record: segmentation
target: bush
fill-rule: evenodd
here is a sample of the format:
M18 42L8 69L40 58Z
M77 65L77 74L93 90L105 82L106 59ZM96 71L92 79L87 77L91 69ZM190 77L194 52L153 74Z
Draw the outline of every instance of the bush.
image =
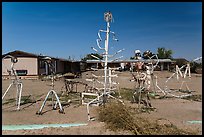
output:
M200 63L195 62L191 62L190 65L190 69L192 73L197 73L196 70L196 69L201 68L202 68L202 64Z
M124 105L119 102L113 102L105 104L105 106L100 106L98 110L98 112L99 120L106 123L107 128L108 128L114 131L121 130L127 130L131 132L136 135L182 135L191 135L196 134L198 133L188 130L189 131L185 131L181 129L179 129L174 125L170 123L171 124L164 124L162 125L157 122L150 122L146 119L142 118L138 116L133 112L132 113L131 109Z

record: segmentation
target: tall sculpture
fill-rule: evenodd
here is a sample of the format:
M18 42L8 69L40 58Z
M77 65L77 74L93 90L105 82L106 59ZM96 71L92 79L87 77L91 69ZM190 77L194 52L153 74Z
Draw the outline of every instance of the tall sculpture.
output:
M16 96L16 100L17 110L21 110L20 109L21 96L22 92L23 84L21 80L19 78L15 69L14 68L14 64L18 62L18 59L15 57L10 55L6 55L3 59L7 58L11 58L11 65L10 69L7 69L7 71L9 74L11 81L11 82L4 94L3 93L2 99L2 101L9 90L12 86L16 86L17 91Z
M123 57L124 56L122 56L118 58L113 59L113 57L124 50L124 49L117 51L115 54L111 55L109 53L109 38L112 34L114 42L119 40L115 38L115 33L111 31L110 30L110 23L112 22L113 18L112 14L110 11L104 13L104 20L106 21L107 25L107 29L105 30L99 30L98 34L97 45L100 50L104 51L101 55L103 56L103 60L93 55L91 56L94 58L100 61L104 64L103 67L104 72L104 76L94 76L97 77L103 77L105 81L101 82L98 81L98 82L103 84L103 89L102 87L103 92L98 94L100 95L99 96L88 103L87 104L88 120L92 120L91 119L89 112L89 106L92 104L96 104L96 103L104 105L107 101L108 97L119 100L121 103L122 101L116 98L111 95L112 91L113 90L112 85L116 83L112 82L112 79L110 78L117 77L117 75L113 75L111 71L115 69L108 66L108 63L113 62ZM101 40L102 41L101 35L100 34L101 32L106 33L105 44L104 48L103 49L100 45ZM98 50L92 47L93 50L97 52L98 52ZM109 59L112 58L111 60Z

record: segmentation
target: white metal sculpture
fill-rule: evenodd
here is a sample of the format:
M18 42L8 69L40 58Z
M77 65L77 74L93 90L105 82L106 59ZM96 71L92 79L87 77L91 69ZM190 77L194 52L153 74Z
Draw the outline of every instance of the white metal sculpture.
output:
M187 78L190 79L191 79L190 63L186 63L188 64L185 64L179 68L177 64L176 67L175 71L165 82L165 89L163 90L164 96L168 96L166 95L172 96L177 98L181 98L189 96L192 96L191 92L192 92L189 88L188 84L187 83ZM181 82L180 88L177 90L174 91L181 91L184 84L185 84L187 91L186 89L186 94L177 95L172 93L173 91L170 89L169 88L167 85L170 79L172 79L176 81L174 82ZM202 57L198 57L198 58L192 60L192 62L195 62L202 59ZM173 76L176 75L176 79L177 80L173 79ZM182 73L182 70L184 70L184 73Z
M121 57L111 60L108 59L116 56L114 55L116 55L123 51L124 49L118 51L114 54L113 55L109 55L109 35L112 34L113 36L113 40L118 41L115 37L115 33L111 31L110 30L110 22L112 22L113 17L111 12L105 12L104 15L104 20L106 21L107 25L107 29L105 30L99 30L98 34L97 45L99 49L105 51L102 53L103 59L103 60L93 55L91 56L98 60L100 60L103 64L104 62L104 76L96 76L95 74L95 77L102 77L104 78L104 82L98 81L97 82L102 84L103 86L104 87L99 89L99 91L103 91L101 92L103 93L99 92L99 96L91 101L87 103L88 120L92 120L91 119L89 111L89 106L92 104L96 104L96 103L100 104L105 105L105 102L106 104L108 98L111 97L111 98L119 100L121 103L122 101L112 96L111 94L114 89L113 87L112 89L112 85L117 83L114 83L111 78L116 77L117 77L117 75L113 75L112 72L113 68L108 67L108 62L115 62L113 61L120 59L118 58L123 58ZM100 45L100 43L102 40L100 33L102 32L106 33L105 43L105 47L103 49ZM92 47L93 50L97 52L98 52L98 50Z
M165 88L163 92L164 94L164 96L169 96L167 95L178 98L182 98L185 97L190 96L192 95L190 90L186 82L186 75L188 70L189 74L188 72L189 76L189 80L191 78L190 67L190 65L189 64L185 64L187 65L183 65L183 66L179 68L176 64L176 70L165 82ZM184 83L185 83L186 89L187 87L187 92L186 92L187 94L178 95L174 94L173 95L173 90L171 90L167 84L169 83L170 79L171 79L178 83L181 82L181 85L179 89L178 90L174 90L175 91L179 91L181 90ZM184 74L180 71L185 67L186 67L185 72ZM176 73L176 79L173 79L173 77Z
M134 93L133 98L135 102L135 96L138 96L138 106L140 109L141 97L141 92L145 92L146 98L146 103L147 107L152 107L151 104L149 96L150 87L152 82L154 90L155 92L156 87L160 88L157 83L157 79L155 84L153 79L158 77L153 73L154 70L157 66L159 62L158 58L156 54L154 55L149 54L152 53L149 51L145 52L144 52L146 57L148 58L149 63L145 65L144 62L140 61L136 63L136 75L135 73L134 75L132 71L130 71L133 77L133 81L134 81L139 84L138 85L136 88L136 91ZM145 72L143 71L142 70L143 67L141 66L145 66L146 71ZM156 63L151 60L155 57L156 59ZM137 52L138 57L140 52L138 49ZM131 70L133 70L132 68Z
M142 59L141 55L141 51L139 50L135 50L135 59L140 59L138 60Z
M194 59L193 58L193 62L201 61L202 63L202 56L200 57L198 57Z
M3 95L2 98L2 102L4 98L7 93L12 86L16 86L17 91L16 96L16 100L17 110L21 110L20 109L21 96L22 92L23 84L21 80L19 78L15 69L14 68L14 64L18 62L17 58L13 56L9 55L6 55L3 59L7 58L11 58L11 65L10 69L7 69L7 71L9 74L11 81L11 82L7 89Z
M87 105L90 101L89 99L87 102L85 98L88 96L93 96L99 99L99 93L100 89L98 88L97 88L96 84L100 82L99 80L98 82L98 77L94 74L92 72L92 74L91 78L87 78L86 81L90 83L86 85L89 85L85 91L86 92L82 92L81 95L82 101L82 105ZM94 104L97 106L100 104L98 103ZM95 71L98 69L96 69L90 68Z
M54 89L54 79L55 71L54 67L55 68L52 63L52 59L50 57L46 57L44 58L46 65L47 63L48 67L51 71L51 89L48 93L44 100L42 105L39 111L36 112L36 114L41 115L42 113L42 111L49 96L50 95L51 95L52 101L52 105L53 109L56 109L57 108L57 104L58 104L60 109L59 111L60 113L64 113L64 109L63 109L58 96ZM56 99L56 103L54 103L54 96Z

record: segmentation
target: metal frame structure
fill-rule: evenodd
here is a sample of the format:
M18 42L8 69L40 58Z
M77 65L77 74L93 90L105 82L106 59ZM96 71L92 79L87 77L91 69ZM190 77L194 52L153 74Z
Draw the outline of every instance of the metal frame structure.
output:
M15 69L14 68L14 64L18 62L16 61L18 61L16 57L10 55L6 55L4 58L1 59L4 59L10 57L11 59L11 64L10 71L8 68L7 71L9 74L11 81L11 82L7 89L3 95L2 98L2 102L5 96L8 92L9 90L12 86L16 86L17 91L16 96L16 100L17 110L21 110L20 109L21 96L22 92L23 84L21 80L19 78ZM14 78L15 79L12 79L12 75Z
M140 72L141 67L139 70L138 69L136 75L133 74L133 69L130 70L132 71L130 71L132 75L134 80L132 80L139 84L136 88L135 92L133 94L133 98L135 102L135 96L138 95L138 108L140 108L141 100L141 96L142 94L140 93L145 92L146 97L146 101L147 107L152 107L151 104L149 96L149 92L151 85L151 81L153 84L154 88L154 92L156 92L156 90L155 86L160 89L160 88L157 84L157 79L156 80L156 84L155 84L153 79L155 78L153 77L157 78L157 75L156 77L153 72L157 65L158 65L159 61L157 56L156 54L152 56L151 57L147 55L147 58L148 56L149 60L151 60L155 57L156 57L156 61L155 66L152 60L148 65L145 65L146 71L147 72ZM143 63L139 65L144 65L144 63ZM141 63L139 62L138 62L136 63ZM142 84L144 85L141 85Z
M88 121L91 120L92 120L90 116L89 106L92 105L96 106L103 105L107 102L108 97L110 97L119 101L123 103L123 101L111 95L111 93L115 93L113 92L118 89L118 86L116 87L113 85L117 85L120 83L112 81L113 76L114 77L118 77L119 76L115 75L111 73L118 68L110 68L110 67L106 70L108 70L108 77L106 91L105 95L104 93L104 89L105 83L99 80L99 78L105 78L105 76L98 76L92 73L93 79L87 79L85 80L93 82L93 86L89 92L90 93L85 92L84 94L82 91L82 104L86 104L87 105ZM85 96L93 96L97 98L93 99L89 102L85 102ZM102 88L98 88L96 84L97 83L102 84L103 86ZM105 100L106 99L104 103L104 96L106 97ZM100 69L103 70L105 69ZM120 96L120 91L119 94ZM90 92L91 90L91 94Z
M52 59L48 57L43 58L45 59L45 62L50 70L51 70L51 89L48 93L44 100L42 105L39 111L35 112L37 113L35 114L42 115L42 111L49 96L50 94L52 97L52 106L55 111L57 107L57 103L58 104L60 109L59 111L60 113L64 113L64 110L61 104L58 96L54 89L54 79L55 71L54 67L55 68L52 63L52 61L51 63ZM56 99L56 103L54 103L54 96Z
M170 96L178 98L184 98L182 97L192 96L191 91L188 86L185 79L186 79L187 74L188 72L188 78L191 79L190 64L188 63L184 65L179 68L177 64L176 66L176 70L165 82L165 89L163 90L164 96L170 95ZM181 90L184 83L185 83L185 85L187 89L187 94L177 95L176 95L170 92L173 92L173 90L169 89L167 85L167 84L171 78L172 80L173 78L173 77L176 73L176 79L177 81L181 81L182 79L182 82L180 88L177 90L174 91L179 91ZM185 68L186 67L184 74L180 71Z
M109 61L112 62L119 59L120 58L124 57L122 56L120 57L110 61L109 58L115 57L115 55L116 55L124 50L124 49L118 51L114 54L113 55L109 55L109 51L108 53L109 47L109 37L111 33L113 36L113 40L117 41L119 40L115 39L115 33L111 31L110 30L110 22L112 22L113 17L111 12L105 12L104 15L104 20L106 21L107 25L107 29L105 30L99 30L98 35L99 38L97 40L97 45L99 49L104 51L102 54L102 55L104 58L104 60L102 60L99 58L93 55L91 56L98 60L101 60L104 64L104 76L96 76L95 74L95 77L102 77L104 78L104 82L101 82L96 80L97 82L102 84L103 86L103 88L100 88L99 91L103 90L102 91L104 92L98 94L97 98L96 98L91 101L87 103L88 121L91 120L89 109L89 106L93 104L105 105L105 104L107 101L108 97L112 97L110 98L116 99L121 102L124 102L121 100L116 98L111 95L112 91L111 93L112 88L111 85L113 84L111 80L112 77L117 77L117 75L111 75L111 68L108 67L108 63ZM106 33L105 43L105 47L103 49L100 45L100 43L102 40L100 33L102 32ZM98 52L98 50L92 47L93 50L97 52Z
M187 75L190 80L191 78L190 63L188 63L184 65L179 68L177 64L176 66L176 70L165 82L165 87L163 91L160 87L158 87L157 82L157 76L156 79L156 85L160 90L164 95L165 96L169 95L170 96L178 98L189 97L187 96L192 96L191 92L192 92L189 88L187 84L185 79L187 78ZM186 90L187 94L178 95L171 93L174 91L170 89L169 89L167 85L167 84L171 78L172 80L174 75L176 75L176 79L177 81L181 81L182 80L180 87L178 90L174 90L177 91L181 91L182 88L184 84L185 84L187 91ZM191 61L194 62L195 62L202 59L202 57L199 57L193 60ZM181 70L184 70L184 73L181 72ZM185 67L185 71L184 69Z
M188 86L186 82L187 82L186 80L187 76L190 80L191 79L190 64L191 63L188 63L184 65L179 68L177 64L176 66L176 70L165 82L165 88L163 89L158 85L157 76L153 74L153 70L156 67L159 62L158 61L154 67L152 63L149 64L152 64L152 67L151 67L146 66L147 70L146 75L142 75L145 76L140 80L137 78L141 76L136 76L131 72L133 76L135 82L140 82L138 87L140 88L139 92L140 92L145 89L145 87L141 87L140 83L142 82L140 81L145 81L145 80L149 79L149 81L145 84L148 84L148 87L150 87L150 76L151 76L151 80L153 84L155 93L162 92L164 97L170 95L168 96L179 98L187 97L188 96L192 96L191 91ZM172 80L174 75L176 75L176 79L177 81L181 81L181 84L178 90L172 90L168 88L167 84L171 78ZM186 93L188 94L177 95L172 93L172 92L177 91L181 91L184 85L185 85L187 90ZM195 62L202 59L202 57L195 58L197 59L192 60L192 62ZM146 74L141 72L136 74L142 74ZM158 90L160 91L156 91L156 88L160 89ZM182 73L182 70L184 70L184 73ZM154 79L155 77L155 82L154 82L153 78ZM157 56L155 55L157 59L158 60ZM149 78L147 78L148 76L149 73ZM150 59L154 57L149 58ZM136 94L136 93L137 92L133 93ZM154 68L152 69L150 68ZM184 69L185 67L185 71ZM141 100L140 98L139 100Z

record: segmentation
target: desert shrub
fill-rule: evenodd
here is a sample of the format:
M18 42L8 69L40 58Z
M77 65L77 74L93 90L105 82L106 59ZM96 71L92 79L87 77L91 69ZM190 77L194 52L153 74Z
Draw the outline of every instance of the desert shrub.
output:
M185 99L189 100L194 101L202 102L202 95L194 95L190 96L184 97L181 99Z
M104 106L100 106L99 110L98 108L99 120L106 123L107 123L107 128L112 129L110 130L117 131L119 129L128 130L132 131L135 134L139 134L138 130L133 121L134 120L133 116L130 111L127 111L127 107L118 102L110 102L112 103L108 103Z
M138 116L132 110L131 112L131 108L127 107L128 106L122 104L119 102L113 102L105 104L105 106L100 106L98 109L98 115L99 121L105 122L107 128L108 128L114 131L121 130L127 130L137 135L183 135L191 135L196 134L198 133L190 130L186 131L178 128L174 125L172 123L168 124L164 124L162 125L157 122L158 121L152 122L148 121L148 120Z

